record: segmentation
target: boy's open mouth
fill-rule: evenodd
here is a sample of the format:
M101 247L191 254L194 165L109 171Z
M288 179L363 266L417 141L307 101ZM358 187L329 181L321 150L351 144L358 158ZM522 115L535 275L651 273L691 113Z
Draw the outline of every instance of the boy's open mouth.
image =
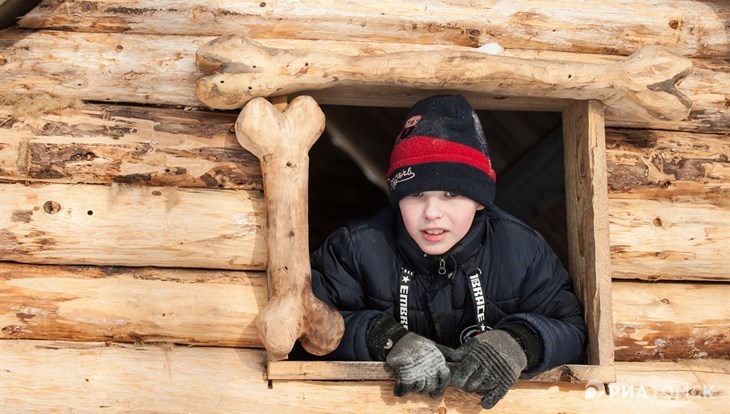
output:
M427 229L422 231L423 238L431 242L435 242L439 241L444 238L447 232L446 230L442 229Z

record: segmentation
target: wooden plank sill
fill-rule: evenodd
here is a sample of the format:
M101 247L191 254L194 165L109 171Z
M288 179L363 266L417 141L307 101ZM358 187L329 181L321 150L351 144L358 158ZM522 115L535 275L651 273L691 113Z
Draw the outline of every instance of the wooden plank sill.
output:
M384 362L340 361L269 361L267 365L268 380L326 380L349 381L386 381L395 379L394 371ZM596 381L606 383L616 382L614 365L601 366L597 365L564 365L530 377L521 377L521 380L540 382L567 382L580 383ZM454 369L457 364L451 363L449 368Z

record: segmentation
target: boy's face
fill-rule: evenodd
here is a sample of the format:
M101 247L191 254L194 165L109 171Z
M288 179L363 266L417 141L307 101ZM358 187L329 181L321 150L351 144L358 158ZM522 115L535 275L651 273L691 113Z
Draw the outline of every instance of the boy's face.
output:
M471 226L476 211L483 209L485 207L466 197L445 191L428 191L409 195L399 201L399 206L405 227L410 235L416 242L423 252L430 255L440 255L448 251L467 234Z

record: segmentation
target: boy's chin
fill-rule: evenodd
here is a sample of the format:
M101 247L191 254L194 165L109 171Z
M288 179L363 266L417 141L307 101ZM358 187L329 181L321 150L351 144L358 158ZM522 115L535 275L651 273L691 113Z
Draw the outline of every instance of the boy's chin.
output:
M422 252L428 255L434 256L438 256L443 254L449 251L453 245L453 244L448 245L446 244L432 245L418 244Z

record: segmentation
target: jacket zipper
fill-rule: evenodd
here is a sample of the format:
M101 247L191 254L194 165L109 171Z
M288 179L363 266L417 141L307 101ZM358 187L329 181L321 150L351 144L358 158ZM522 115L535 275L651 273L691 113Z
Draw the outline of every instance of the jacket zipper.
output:
M439 258L439 265L438 274L442 276L446 274L446 260L444 257L440 257L442 258Z

